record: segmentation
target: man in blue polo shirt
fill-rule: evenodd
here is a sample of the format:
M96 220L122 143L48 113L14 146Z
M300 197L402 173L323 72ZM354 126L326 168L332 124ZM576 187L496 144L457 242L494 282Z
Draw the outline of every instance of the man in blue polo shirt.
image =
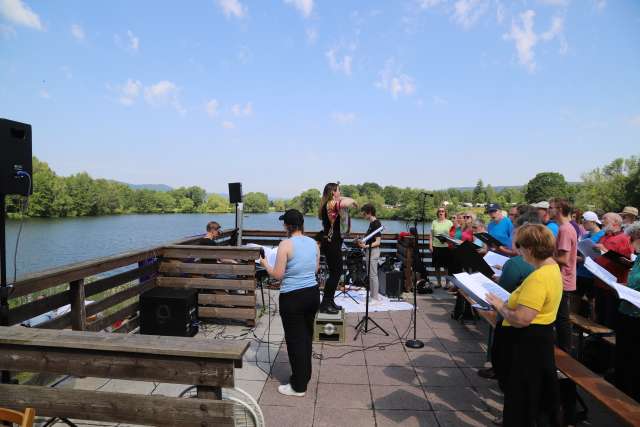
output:
M487 208L488 213L491 218L491 222L487 225L488 233L502 243L504 247L511 249L512 245L512 237L513 225L511 221L508 217L504 217L500 205L496 203L490 203Z

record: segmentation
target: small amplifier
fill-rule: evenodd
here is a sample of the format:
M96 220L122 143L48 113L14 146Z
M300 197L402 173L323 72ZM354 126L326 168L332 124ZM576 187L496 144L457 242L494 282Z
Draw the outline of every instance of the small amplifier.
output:
M344 343L346 334L345 327L344 310L340 310L337 314L318 313L315 320L314 327L314 342L339 342Z
M22 123L0 118L0 150L3 154L0 157L0 195L29 195L33 193L32 170L32 130L29 124Z
M379 292L387 297L392 300L397 300L401 299L402 293L402 286L404 277L403 272L395 270L390 271L386 271L379 270L378 274L379 280Z
M141 318L140 333L154 335L191 337L197 334L198 330L197 319L197 291L193 289L155 288L144 293L140 297L140 308Z

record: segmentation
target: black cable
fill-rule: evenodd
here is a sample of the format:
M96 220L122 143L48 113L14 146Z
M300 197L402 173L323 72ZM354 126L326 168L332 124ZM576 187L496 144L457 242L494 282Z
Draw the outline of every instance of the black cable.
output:
M21 172L21 176L25 176L29 179L29 184L27 194L24 198L21 207L20 211L21 217L17 235L14 253L14 274L13 283L15 283L17 279L17 260L19 244L21 234L23 227L25 214L28 206L29 198L29 194L31 193L32 185L32 180L30 175L25 172ZM2 214L4 215L4 211Z

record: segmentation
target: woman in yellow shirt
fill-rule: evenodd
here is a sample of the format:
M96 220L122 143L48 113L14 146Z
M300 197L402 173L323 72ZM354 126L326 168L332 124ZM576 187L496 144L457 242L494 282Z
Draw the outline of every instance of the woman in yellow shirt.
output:
M562 295L562 278L558 264L554 261L555 239L549 229L543 225L531 224L522 226L518 231L515 244L526 262L536 268L511 295L506 303L494 294L487 295L487 299L502 317L503 341L500 347L502 352L500 368L497 373L499 381L503 384L505 397L503 415L503 426L550 426L561 425L559 406L559 396L554 353L554 324Z

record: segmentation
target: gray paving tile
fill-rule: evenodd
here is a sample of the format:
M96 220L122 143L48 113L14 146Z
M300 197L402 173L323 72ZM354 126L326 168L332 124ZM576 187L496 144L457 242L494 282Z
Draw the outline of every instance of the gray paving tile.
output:
M448 339L440 339L440 341L449 352L452 353L471 352L486 353L487 349L487 344L484 342L476 340L452 341Z
M316 406L319 408L335 408L358 409L372 409L371 394L368 385L334 384L318 383L317 401Z
M100 391L109 392L114 392L149 395L155 387L154 383L148 382L135 381L116 379L112 379L101 388L100 387Z
M424 387L425 391L434 411L485 411L487 407L476 392L470 387L458 387Z
M434 412L426 411L396 410L376 410L376 417L377 427L395 427L399 426L406 427L437 427L438 425Z
M89 377L79 378L71 377L59 385L58 388L70 389L87 390L95 390L102 387L111 380L102 378Z
M440 427L484 427L493 425L494 416L488 412L482 411L460 412L462 411L453 412L449 411L443 412L436 411L435 415L439 423Z
M429 387L444 386L442 387L459 386L467 386L471 384L460 368L416 368L420 380L423 386Z
M435 351L431 352L408 352L412 365L418 367L455 367L457 366L449 353L441 351Z
M277 391L277 387L282 384L277 381L270 380L266 382L261 394L259 402L260 405L287 406L302 408L312 408L315 404L317 387L315 382L311 382L308 387L305 397L300 397L284 396Z
M478 353L461 352L457 353L453 353L452 357L455 362L457 366L464 367L485 368L491 364L487 361L487 357L486 353Z
M362 365L347 365L323 364L320 368L319 382L333 384L351 384L368 385L369 381L367 371L367 367Z
M384 350L374 349L365 351L366 364L370 366L408 366L410 362L409 356L403 349L399 350L395 350L386 349Z
M342 427L346 426L353 427L369 427L375 425L374 410L358 409L345 409L337 410L334 408L328 408L318 407L316 410L314 422L314 427Z
M248 393L257 401L258 401L260 397L265 384L265 382L263 381L239 380L235 381L235 387L240 389Z
M492 387L496 385L496 381L494 380L486 379L481 377L477 374L478 370L477 368L460 368L463 373L474 387Z
M419 386L420 384L413 368L409 365L407 366L389 366L385 367L377 366L367 366L369 381L371 385L406 385Z
M422 348L416 349L409 348L405 346L405 349L408 353L413 352L434 352L432 351L442 352L446 351L443 345L437 337L421 339L424 345Z
M431 409L427 398L423 391L420 387L406 386L371 386L371 392L373 396L373 402L376 410L394 409L395 410L422 410L427 411Z
M293 406L280 406L266 405L260 404L265 419L265 423L267 426L288 427L311 427L313 424L313 410L301 410Z
M323 346L322 354L323 358L321 361L321 365L365 365L364 353L361 349L345 347L331 347Z
M187 389L191 385L172 384L164 383L160 383L153 391L152 395L161 395L173 397L177 397Z
M496 383L493 387L474 387L479 397L484 403L492 414L501 414L503 409L504 402L504 398L503 394Z

